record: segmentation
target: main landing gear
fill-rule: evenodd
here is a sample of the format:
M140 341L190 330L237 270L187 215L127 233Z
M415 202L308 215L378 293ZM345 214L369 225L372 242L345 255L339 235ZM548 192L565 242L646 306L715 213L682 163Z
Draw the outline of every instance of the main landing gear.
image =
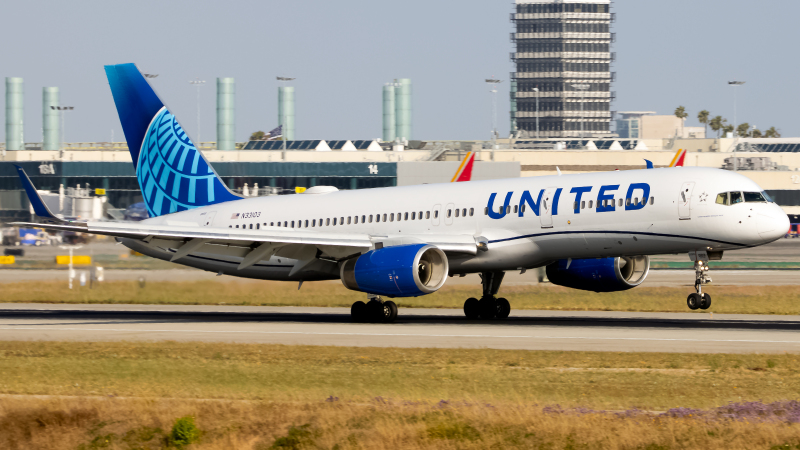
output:
M396 320L398 313L398 308L393 301L382 301L380 297L374 296L369 299L367 303L360 301L354 303L351 307L351 316L354 321L358 322L391 323Z
M705 310L709 308L711 304L711 296L707 293L702 293L702 285L710 283L712 281L708 274L709 268L707 262L696 260L694 266L696 278L695 283L696 292L689 295L687 299L687 306L692 310L702 309Z
M467 299L464 305L464 312L467 318L472 319L504 319L508 317L510 313L510 303L504 298L496 298L496 297L505 274L504 272L485 272L480 274L482 280L483 294L480 300L473 298Z

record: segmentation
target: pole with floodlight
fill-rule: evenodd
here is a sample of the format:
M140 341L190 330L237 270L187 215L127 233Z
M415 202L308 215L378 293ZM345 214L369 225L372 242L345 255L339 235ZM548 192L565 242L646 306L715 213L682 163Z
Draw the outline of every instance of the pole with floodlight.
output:
M743 81L729 81L728 84L734 88L734 147L733 154L734 161L733 170L736 171L738 170L738 161L736 156L736 152L738 144L737 116L737 87L744 85L747 82Z
M198 149L200 148L200 129L201 125L200 116L200 87L205 84L205 80L200 80L198 77L194 80L190 80L189 83L197 87L197 92L196 96L197 100L197 133L196 137L197 141L195 144Z

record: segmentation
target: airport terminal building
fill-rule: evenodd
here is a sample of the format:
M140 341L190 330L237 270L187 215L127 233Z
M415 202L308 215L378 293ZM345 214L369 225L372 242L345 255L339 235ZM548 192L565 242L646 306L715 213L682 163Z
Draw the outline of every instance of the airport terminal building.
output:
M516 0L515 9L510 18L516 26L511 38L516 48L510 57L516 66L516 71L511 73L511 129L519 138L561 138L602 137L610 135L611 110L610 105L615 96L610 87L615 78L610 67L615 58L611 48L614 38L611 28L615 15L610 12L611 0Z

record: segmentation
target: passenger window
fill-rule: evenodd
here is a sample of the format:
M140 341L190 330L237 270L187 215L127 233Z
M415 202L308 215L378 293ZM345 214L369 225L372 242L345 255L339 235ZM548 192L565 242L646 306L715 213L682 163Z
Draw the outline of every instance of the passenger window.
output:
M351 225L351 216L348 216L347 221L348 226L350 223Z
M740 192L730 192L730 203L731 205L743 202L742 193Z
M717 195L715 203L718 204L722 205L726 205L727 201L728 193L721 193Z
M461 210L457 209L455 211L455 217L459 217L460 213L460 211Z
M488 207L485 207L484 210L484 215L488 215Z
M586 203L585 201L581 201L581 208L579 209L585 209Z
M274 226L274 222L270 222L270 226Z
M437 210L435 211L434 212L434 219L438 218L439 216L439 211Z
M453 210L449 209L447 211L447 216L449 219L452 215L452 211Z
M578 203L576 200L573 204L573 210L574 210L578 209Z
M316 227L316 219L315 219L313 220L312 221L312 227Z
M366 215L362 215L361 220L362 223L366 223Z
M463 210L462 208L462 217L466 217L467 213L467 211L465 207ZM516 211L516 205L515 207L515 213Z
M405 212L407 213L404 213L404 220L409 220L409 213Z
M233 226L231 225L229 225L229 228L233 228Z
M309 221L307 220L305 220L305 227L308 228L309 226Z
M422 220L423 218L423 213L421 210L418 215L419 220Z
M588 204L588 208L591 209L593 208L593 202L591 199Z
M631 200L630 198L627 198L625 202L626 206L630 206Z
M474 214L474 208L470 208L469 212L469 216L472 217ZM524 204L523 207L524 209Z
M256 229L260 229L260 224L256 224Z
M411 215L411 220L416 220L416 212L412 212Z
M622 207L623 205L623 200L624 199L620 198L618 203L620 204L617 206Z
M386 222L387 220L387 214L383 214L383 222Z
M236 225L237 230L239 227L240 229L239 225Z
M506 206L505 209L506 214L509 214L511 209L511 207L510 206Z
M654 197L650 197L650 205L653 205L654 203Z
M333 218L333 226L336 226L337 224L337 218Z
M369 223L372 223L373 221L373 215L370 215L369 218Z
M332 219L328 218L326 220L326 226L330 226L331 222L331 220Z
M638 198L634 198L634 205L638 205L639 204L639 200Z
M340 225L344 225L344 217L341 217L339 223Z
M354 216L354 224L358 224L358 220L359 220L358 216Z
M394 213L391 213L389 216L389 221L392 222L394 221Z

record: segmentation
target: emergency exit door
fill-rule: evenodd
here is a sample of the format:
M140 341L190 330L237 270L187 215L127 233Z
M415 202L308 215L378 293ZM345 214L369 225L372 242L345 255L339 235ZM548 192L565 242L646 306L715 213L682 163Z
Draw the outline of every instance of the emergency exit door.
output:
M679 220L691 220L691 211L692 193L696 182L686 182L682 184L682 185L678 202L679 216Z

